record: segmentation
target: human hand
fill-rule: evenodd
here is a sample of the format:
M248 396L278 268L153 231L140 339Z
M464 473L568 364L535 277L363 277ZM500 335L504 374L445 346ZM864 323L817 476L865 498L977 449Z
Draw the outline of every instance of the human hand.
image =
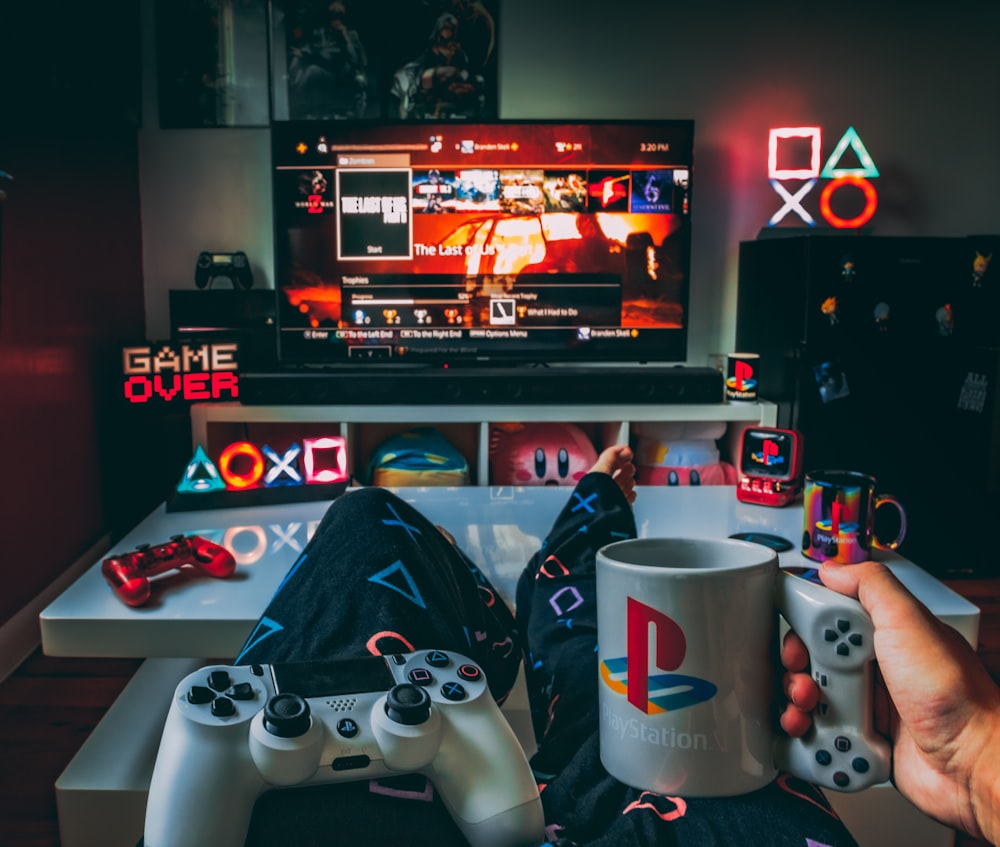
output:
M1000 803L1000 691L973 650L959 634L939 620L908 591L884 564L869 561L855 565L823 564L818 572L823 583L840 593L857 598L872 618L880 683L876 695L876 727L891 740L893 748L893 781L901 793L927 814L945 824L993 841L1000 833ZM781 723L793 735L806 724L819 692L812 680L801 681L808 654L800 638L791 633L782 648L789 702ZM811 684L814 695L805 690Z

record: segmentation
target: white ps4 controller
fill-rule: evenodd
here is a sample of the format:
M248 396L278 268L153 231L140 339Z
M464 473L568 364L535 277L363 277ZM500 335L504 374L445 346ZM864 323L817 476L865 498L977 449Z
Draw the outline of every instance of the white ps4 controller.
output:
M271 789L420 773L429 778L462 833L474 847L517 847L544 843L544 822L539 793L520 743L489 693L483 669L466 657L439 649L345 660L241 666L206 666L180 681L169 710L151 780L144 830L144 847L243 847L256 798Z
M887 741L874 729L873 696L874 629L869 616L859 602L791 572L781 571L777 588L777 608L808 648L812 675L820 690L820 699L813 713L813 729L803 738L780 738L777 750L777 765L788 772L826 788L849 792L861 790L886 781L891 773L891 751Z

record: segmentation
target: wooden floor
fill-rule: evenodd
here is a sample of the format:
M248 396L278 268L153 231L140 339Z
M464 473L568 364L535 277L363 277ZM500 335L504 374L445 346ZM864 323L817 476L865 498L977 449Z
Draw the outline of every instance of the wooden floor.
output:
M48 658L36 652L0 686L0 844L4 847L59 847L54 790L55 781L107 709L125 686L142 661L134 659L80 659Z
M50 658L36 652L0 686L0 846L5 847L60 847L54 795L54 782L140 665L141 659L84 659ZM1000 591L994 581L977 580L948 583L983 609L979 650L995 678L1000 679ZM955 847L981 847L985 843L959 836Z

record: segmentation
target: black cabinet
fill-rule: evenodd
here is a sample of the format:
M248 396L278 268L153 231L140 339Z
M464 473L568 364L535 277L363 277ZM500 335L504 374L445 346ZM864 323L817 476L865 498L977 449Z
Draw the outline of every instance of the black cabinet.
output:
M926 567L948 572L981 571L995 555L983 540L1000 504L1000 462L996 387L1000 372L1000 248L995 269L990 268L998 236L922 238L845 235L803 235L741 243L736 347L760 354L760 395L779 404L778 423L804 432L806 468L850 468L875 474L882 490L898 494L907 506L910 527L901 552Z

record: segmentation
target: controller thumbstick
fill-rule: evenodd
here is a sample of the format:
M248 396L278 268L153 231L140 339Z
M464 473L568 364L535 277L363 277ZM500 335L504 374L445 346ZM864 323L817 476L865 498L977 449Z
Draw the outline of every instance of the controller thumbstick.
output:
M263 714L263 725L269 734L283 738L292 738L304 735L309 729L311 723L309 706L305 699L295 694L286 693L273 696L266 702Z
M385 707L386 714L391 720L404 725L418 725L427 721L430 715L431 701L429 695L422 687L408 683L399 683L387 693Z

